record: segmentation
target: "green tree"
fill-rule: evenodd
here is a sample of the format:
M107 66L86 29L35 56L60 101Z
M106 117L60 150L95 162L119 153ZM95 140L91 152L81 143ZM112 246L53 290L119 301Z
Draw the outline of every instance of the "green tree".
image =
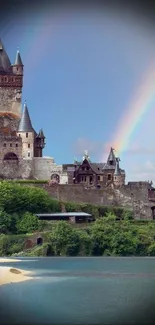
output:
M52 244L52 246L54 250L55 255L71 255L69 256L77 255L79 251L80 244L79 239L78 232L74 229L69 224L64 221L58 221L53 228L51 233L50 236L50 240Z
M111 241L111 249L113 254L115 255L126 256L130 255L134 255L136 254L137 244L137 239L133 237L132 233L130 231L126 232L122 232L122 230L120 233L116 233L113 237Z
M40 226L41 224L37 217L31 213L27 212L26 212L21 219L21 220L18 221L17 225L17 229L19 233L30 233L35 231L40 230Z
M0 233L6 234L10 232L11 230L11 228L13 221L11 217L12 216L8 214L3 210L1 208L0 213Z

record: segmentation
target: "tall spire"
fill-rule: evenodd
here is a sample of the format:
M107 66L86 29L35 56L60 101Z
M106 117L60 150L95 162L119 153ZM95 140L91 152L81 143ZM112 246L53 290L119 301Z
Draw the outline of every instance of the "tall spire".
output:
M115 150L111 147L109 155L107 160L107 164L110 165L115 165L116 163L116 159L114 151Z
M11 65L11 63L7 54L4 47L2 42L0 38L0 72L8 72Z
M119 168L119 163L120 159L118 158L116 158L116 163L114 175L117 176L121 175L120 166Z
M34 129L33 129L31 121L28 110L26 103L25 101L24 106L23 112L22 114L18 129L18 132L34 132Z
M19 50L17 50L16 57L14 65L22 65L23 66L22 60L20 54Z

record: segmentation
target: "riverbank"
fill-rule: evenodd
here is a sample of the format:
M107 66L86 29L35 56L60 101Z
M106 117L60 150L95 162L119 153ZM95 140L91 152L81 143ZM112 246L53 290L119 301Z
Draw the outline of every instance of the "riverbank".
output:
M0 285L8 284L11 283L15 283L24 281L32 279L31 273L28 271L23 270L9 267L1 266L0 269ZM0 258L0 263L8 263L20 261L21 260L14 259Z

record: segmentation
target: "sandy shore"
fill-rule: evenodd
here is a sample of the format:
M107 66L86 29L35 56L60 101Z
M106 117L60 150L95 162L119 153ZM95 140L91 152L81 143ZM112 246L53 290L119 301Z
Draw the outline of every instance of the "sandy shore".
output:
M24 281L32 279L32 274L28 271L26 271L19 269L8 267L0 267L0 285L12 283L15 283Z

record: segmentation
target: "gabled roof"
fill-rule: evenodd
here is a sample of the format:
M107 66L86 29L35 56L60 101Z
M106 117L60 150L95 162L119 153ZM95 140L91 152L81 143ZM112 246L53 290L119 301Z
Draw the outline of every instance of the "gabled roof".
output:
M9 71L11 64L10 60L6 52L1 40L0 41L0 73L9 72Z
M19 121L18 132L34 132L34 129L33 129L31 121L28 110L26 103L25 102L23 112L21 118L20 123Z
M14 65L23 65L19 51L18 49L16 56L15 62Z

